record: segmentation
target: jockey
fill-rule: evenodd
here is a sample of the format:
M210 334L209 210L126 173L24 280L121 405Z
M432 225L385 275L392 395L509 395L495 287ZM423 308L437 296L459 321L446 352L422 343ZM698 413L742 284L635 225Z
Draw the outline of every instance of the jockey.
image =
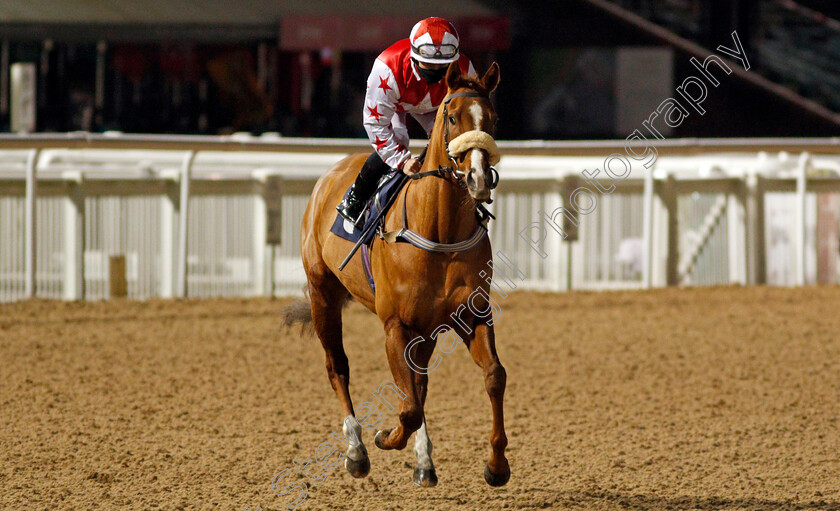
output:
M406 119L408 113L430 134L434 125L437 108L448 92L444 78L450 63L458 61L462 75L477 77L472 62L459 52L459 37L453 25L444 18L426 18L414 25L409 38L397 42L380 54L374 63L368 79L363 112L363 123L374 150L367 159L346 197L337 207L339 213L356 226L360 225L364 208L382 176L393 168L410 175L420 171L424 150L419 157L413 157L408 150L409 141Z

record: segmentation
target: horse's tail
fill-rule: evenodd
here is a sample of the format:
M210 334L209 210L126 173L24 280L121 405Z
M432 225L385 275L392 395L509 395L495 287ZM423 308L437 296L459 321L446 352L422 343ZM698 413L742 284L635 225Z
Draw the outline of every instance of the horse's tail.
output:
M314 332L313 321L308 292L308 286L304 286L305 299L299 300L293 302L283 309L284 322L284 326L288 328L296 324L301 324L301 335L308 333L310 334ZM348 305L352 298L349 292L341 304L342 309Z
M301 336L308 330L311 333L313 329L312 322L313 321L310 303L308 293L308 286L304 286L303 290L306 297L302 300L296 300L283 309L284 325L287 329L295 324L301 324Z
M312 316L309 300L299 300L292 303L283 310L284 320L284 326L289 327L299 322L304 327L312 323Z

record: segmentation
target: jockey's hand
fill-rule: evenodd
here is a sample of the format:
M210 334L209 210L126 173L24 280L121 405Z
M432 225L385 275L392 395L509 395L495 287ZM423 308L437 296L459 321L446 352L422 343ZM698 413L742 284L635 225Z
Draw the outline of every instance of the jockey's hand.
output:
M412 157L412 158L407 159L402 168L403 173L410 176L410 175L417 174L421 169L422 165L420 161L416 158Z

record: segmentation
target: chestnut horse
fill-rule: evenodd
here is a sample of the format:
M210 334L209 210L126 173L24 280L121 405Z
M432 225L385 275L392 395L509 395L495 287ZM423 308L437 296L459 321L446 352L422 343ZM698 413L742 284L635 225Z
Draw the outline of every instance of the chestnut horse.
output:
M499 157L493 137L496 115L488 96L499 83L499 68L495 62L480 80L462 76L457 62L449 66L446 76L448 94L438 111L421 172L401 190L384 221L384 231L397 231L406 225L435 246L453 249L445 253L419 248L409 243L389 243L378 237L370 248L372 272L377 289L374 296L357 254L341 272L339 266L354 244L329 232L339 203L367 157L363 153L342 159L317 181L303 219L301 234L302 259L308 281L309 309L289 307L286 323L311 319L324 349L329 380L340 401L345 418L343 428L349 444L344 465L353 477L364 477L369 473L370 463L349 392L349 367L342 340L342 307L351 296L381 318L386 336L385 345L392 377L404 395L399 412L399 424L393 429L376 432L375 444L382 449L404 449L411 434L417 432L414 449L418 459L413 481L420 486L434 486L437 482L424 412L428 375L413 371L404 357L408 344L419 335L426 339L408 354L417 367L427 366L435 346L434 331L452 323L451 313L462 308L473 291L480 288L489 297L488 261L492 258L490 242L475 210L482 202L489 201L495 182L491 166ZM467 346L474 361L481 367L492 406L491 454L484 471L486 481L495 487L506 484L511 470L504 453L507 443L503 420L503 397L507 375L497 356L492 321L488 314L481 318L467 310L458 316L460 325L452 325ZM457 251L467 239L474 240L470 248Z

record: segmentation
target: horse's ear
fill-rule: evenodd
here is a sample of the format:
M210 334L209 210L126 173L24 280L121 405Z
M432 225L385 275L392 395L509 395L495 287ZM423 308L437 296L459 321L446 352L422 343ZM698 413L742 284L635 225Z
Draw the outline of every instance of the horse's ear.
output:
M461 73L459 62L456 60L449 65L445 78L446 79L446 83L449 89L452 90L456 89L460 83Z
M494 61L484 75L481 80L481 82L486 89L488 94L494 90L495 90L498 85L500 78L500 73L498 64Z

